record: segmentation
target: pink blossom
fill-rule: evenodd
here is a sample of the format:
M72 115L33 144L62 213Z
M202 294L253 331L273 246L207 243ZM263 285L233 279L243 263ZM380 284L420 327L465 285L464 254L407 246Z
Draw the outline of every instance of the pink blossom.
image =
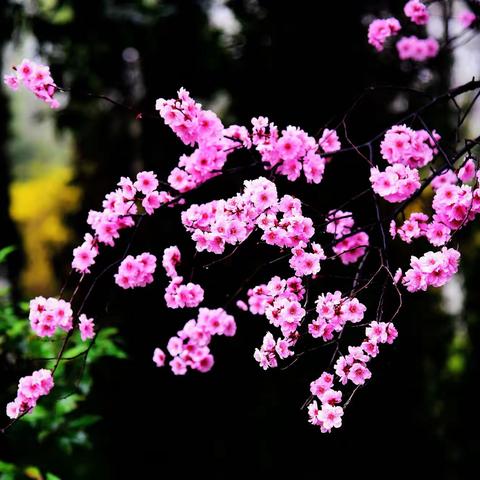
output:
M449 170L443 174L436 177L432 180L431 185L434 190L438 190L441 186L454 184L456 183L458 179L456 175L452 170Z
M244 311L248 311L248 306L243 300L239 300L236 302L236 306L241 310Z
M79 328L81 336L82 341L85 341L94 337L95 336L94 327L94 320L91 318L87 318L85 314L81 314L79 317Z
M158 367L162 367L165 365L166 355L160 348L155 348L153 356L153 361L156 365Z
M474 160L470 157L460 169L458 173L458 177L462 182L467 183L471 181L475 178L476 170L476 166Z
M317 396L321 401L324 394L329 390L330 390L333 385L333 375L326 372L323 372L321 376L316 380L310 383L310 390L311 394Z
M473 25L476 21L477 19L476 15L472 12L468 10L463 10L459 15L458 19L463 28L468 28Z
M336 130L324 129L322 136L319 140L319 144L322 149L325 153L332 153L337 151L341 149L341 144L339 140Z
M393 18L381 19L377 19L372 21L369 26L368 33L368 42L375 47L377 51L382 51L384 48L384 44L388 38L392 36L397 34L400 30L401 26L397 19Z
M156 174L150 171L142 171L137 174L136 181L134 184L134 186L138 192L139 191L145 195L147 195L155 190L158 186L158 182Z
M342 424L343 408L339 406L333 406L327 403L324 403L318 415L318 418L321 423L321 430L323 433L330 432L332 428L340 428Z
M349 380L356 385L364 385L365 381L371 378L371 373L369 369L365 365L361 363L356 362L351 365L349 370L348 377Z
M404 8L404 12L406 16L410 18L410 20L418 25L427 25L429 18L428 7L419 0L411 0L406 3Z

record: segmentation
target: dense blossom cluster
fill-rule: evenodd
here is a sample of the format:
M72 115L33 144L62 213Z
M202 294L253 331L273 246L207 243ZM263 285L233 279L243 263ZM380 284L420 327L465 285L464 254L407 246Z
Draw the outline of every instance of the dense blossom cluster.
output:
M403 201L407 199L421 187L418 171L402 164L394 164L394 165L386 167L385 171L381 171L376 167L371 168L370 175L370 180L374 192L388 201L394 203Z
M391 344L398 335L395 326L378 313L375 321L357 325L365 319L366 306L355 297L362 288L355 290L360 270L356 273L352 294L344 296L341 291L327 292L317 296L314 309L310 307L305 285L308 277L315 279L327 257L321 245L313 239L316 233L313 220L303 215L301 200L289 195L280 196L273 181L262 177L244 181L243 191L230 198L192 205L181 214L182 222L199 252L223 253L228 245L236 246L244 242L255 232L263 243L280 248L295 276L285 279L274 275L269 281L248 290L248 302L237 300L238 309L265 316L277 334L267 331L259 348L255 349L254 358L264 370L277 367L280 361L295 355L301 338L322 344L332 341L338 344L332 361L333 373L325 372L309 385L313 398L308 408L310 422L326 433L341 426L344 408L350 401L342 402L349 387L353 390L371 378L370 360L376 357L382 344ZM100 211L90 211L87 220L93 231L85 235L83 243L74 249L73 268L82 275L90 273L102 245L114 246L122 229L134 227L136 215L152 215L161 205L180 204L184 193L221 173L230 152L242 148L255 148L267 170L293 181L303 176L308 183L321 183L328 157L342 148L336 130L325 129L318 141L299 128L290 126L281 131L266 117L252 118L252 130L236 125L226 128L214 112L202 108L185 89L179 89L177 99L158 99L156 107L165 122L193 152L182 156L168 178L169 185L181 195L175 197L165 191L158 191L159 182L154 171L139 172L135 180L122 177L115 190L106 195ZM433 194L432 213L412 212L399 227L393 220L389 232L407 243L421 237L442 250L411 257L410 268L404 275L400 268L391 279L411 292L444 285L458 270L460 252L446 246L454 232L480 212L480 191L475 159L467 158L458 169L430 177ZM375 166L370 169L370 182L375 193L391 203L407 201L421 187L419 170L430 164L438 153L441 137L435 131L415 130L405 125L396 125L387 131L380 146L381 155L388 165L384 171ZM215 362L209 346L214 335L234 336L236 330L236 320L223 309L200 308L197 317L188 321L168 342L166 352L159 348L154 349L153 362L160 367L168 364L175 375L183 375L190 369L207 373ZM326 233L334 237L330 247L344 265L357 262L369 248L370 236L355 225L352 212L337 209L322 216ZM178 246L170 246L163 251L162 265L169 280L164 297L168 308L196 308L204 299L204 289L199 285L188 282L177 271L182 259ZM72 330L74 316L70 303L61 299L38 297L30 302L30 324L39 337L52 337L58 329L68 332ZM7 415L16 418L34 407L39 397L48 393L53 386L52 371L40 370L20 380L17 398L7 406ZM125 289L145 286L153 281L157 258L146 252L136 256L129 255L123 258L114 277L116 284ZM33 88L33 77L39 72L36 82L44 85L46 93L53 95L54 85L47 68L25 60L17 69L17 75L5 79L13 89L21 82L54 107L56 100ZM396 43L400 58L422 61L438 53L437 40L405 37ZM397 19L373 21L369 29L369 42L380 52L389 37L398 33L401 27ZM409 0L404 9L406 16L417 25L425 25L429 18L427 6L418 0ZM356 324L364 334L361 343L340 351L338 342L348 324ZM95 337L94 320L82 313L77 320L82 341Z
M300 303L304 296L305 292L301 279L297 277L291 277L285 280L275 275L268 283L259 285L248 291L248 299L249 309L252 314L265 315L271 325L281 330L282 336L276 340L269 331L265 336L261 348L255 350L254 356L263 369L276 367L278 363L277 358L283 359L293 354L291 348L295 345L298 335L297 331L306 312Z
M237 149L254 147L260 154L266 168L271 169L293 181L299 178L302 171L308 183L320 183L323 177L326 160L322 155L338 151L341 146L336 130L325 129L318 142L304 131L296 127L289 126L279 134L278 128L266 117L252 118L252 132L243 126L235 125L225 128L215 113L205 109L190 97L189 92L181 88L176 99L158 99L156 107L165 122L180 138L185 144L198 147L189 155L182 155L177 166L171 172L168 181L172 188L180 192L188 191L220 173L227 159L229 153Z
M210 351L209 345L213 336L218 335L233 336L236 332L236 324L233 316L228 314L221 308L216 309L200 308L197 319L189 320L180 331L178 331L176 336L170 338L167 345L167 351L173 357L169 364L174 375L184 375L190 369L206 372L210 370L214 363L214 358ZM164 366L166 359L166 355L161 349L157 348L154 352L153 360L159 367Z
M476 214L480 212L480 189L476 189L472 191L472 187L464 184L460 186L456 185L446 185L441 187L437 190L433 199L432 206L435 212L434 219L443 224L450 229L454 230L459 228L468 221L473 220Z
M265 117L252 118L253 127L252 140L254 146L261 155L262 160L269 169L275 169L276 173L286 176L291 181L297 180L303 171L304 176L307 182L317 184L321 182L325 168L325 158L320 154L332 153L340 149L341 145L337 133L333 130L325 129L318 143L304 131L296 127L289 126L279 134L278 128Z
M458 270L458 265L460 257L460 253L456 249L443 247L441 251L434 252L430 251L419 258L412 256L410 262L410 268L405 274L402 281L407 290L411 292L415 292L421 290L426 290L429 286L438 287L444 286Z
M56 86L51 75L49 67L25 58L19 65L13 67L15 74L4 76L4 83L13 90L17 90L21 83L40 99L46 103L52 108L59 108L59 101L53 97L56 90Z
M198 251L206 250L218 254L223 252L226 244L235 244L243 242L257 226L263 231L262 240L271 245L276 245L283 248L305 247L314 233L313 223L311 219L302 215L301 204L299 200L287 195L278 200L276 184L262 177L252 181L244 181L244 192L226 200L218 200L201 205L194 204L182 214L182 221L187 230L192 233L192 238L196 243L196 247Z
M227 159L228 153L238 148L251 146L251 141L248 132L245 127L241 127L234 125L226 129L216 114L209 110L204 110L201 105L193 100L185 89L181 88L176 99L157 99L156 108L165 122L179 137L186 145L197 146L191 155L182 155L179 160L178 166L173 169L168 178L168 182L172 188L180 192L188 191L220 173Z
M308 332L314 338L322 338L325 342L333 339L334 332L341 332L347 323L347 322L358 323L363 320L366 307L356 298L342 297L340 290L333 293L328 292L319 296L316 301L316 311L318 315L308 326Z
M136 225L133 216L139 212L138 205L140 203L146 214L150 215L163 204L172 202L173 198L168 192L156 190L159 184L155 173L148 171L142 171L137 174L135 182L126 177L122 177L116 190L107 194L103 202L103 211L97 211L91 210L88 215L87 223L93 228L94 235L87 233L82 244L73 250L74 258L71 266L80 273L90 273L90 268L94 263L99 251L99 244L112 246L119 237L119 231Z
M144 287L153 282L153 274L156 268L156 257L148 252L145 252L134 257L129 255L123 259L119 267L118 272L115 276L115 281L117 285L125 289L139 287Z
M401 26L399 21L392 17L393 18L381 19L376 19L371 22L369 26L368 33L368 42L375 47L377 51L381 51L384 49L384 45L387 39L392 36L397 34L401 30Z
M438 152L437 146L442 137L434 130L431 134L424 130L414 130L404 125L396 125L387 131L380 146L382 156L386 161L392 165L399 163L412 168L420 168L425 166L430 163Z
M165 298L167 307L175 309L187 307L192 308L197 306L204 300L204 290L200 285L190 282L186 284L183 283L183 277L178 275L176 268L181 259L181 254L177 246L172 246L165 249L163 255L162 264L168 276L171 280L166 289Z
M392 237L399 236L402 241L409 243L418 238L425 237L433 246L441 246L446 244L450 239L453 231L457 230L470 221L480 212L480 188L473 189L469 184L456 185L457 181L470 182L476 178L476 166L474 160L470 158L464 162L457 175L450 171L438 177L432 182L435 192L432 203L433 215L432 219L427 215L421 212L412 212L399 228L392 220L390 231Z
M36 370L31 375L20 378L17 393L15 400L9 403L6 408L6 413L11 419L15 419L24 414L32 410L36 405L39 398L44 395L47 395L53 387L54 383L52 373L50 370L44 369Z
M440 135L434 131L430 133L425 130L414 130L404 125L396 125L387 131L381 143L380 148L382 156L390 165L386 167L385 171L380 171L378 167L371 168L370 179L374 192L393 203L404 201L420 188L420 179L418 169L429 164L438 152L438 143L441 139Z
M70 303L62 299L50 298L46 298L39 296L30 301L30 305L29 318L32 329L39 337L50 337L54 335L58 328L66 332L73 328L73 313Z

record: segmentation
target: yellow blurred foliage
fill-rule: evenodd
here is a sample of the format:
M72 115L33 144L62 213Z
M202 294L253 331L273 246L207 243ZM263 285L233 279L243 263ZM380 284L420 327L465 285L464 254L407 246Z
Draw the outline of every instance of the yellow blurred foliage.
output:
M81 195L80 187L70 185L73 175L73 169L68 166L55 166L47 169L35 177L30 179L13 181L10 186L11 203L10 214L19 227L26 257L26 264L21 276L22 287L27 294L53 295L59 289L52 262L53 255L69 242L72 237L72 231L66 225L64 220L67 215L76 211Z

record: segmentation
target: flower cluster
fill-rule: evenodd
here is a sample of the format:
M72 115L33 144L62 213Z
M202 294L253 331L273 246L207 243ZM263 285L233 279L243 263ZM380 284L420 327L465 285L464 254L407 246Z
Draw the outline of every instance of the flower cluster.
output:
M300 303L304 296L305 292L301 279L297 277L291 277L286 280L274 275L268 283L259 285L248 291L248 301L251 314L265 315L271 325L281 329L283 337L275 340L269 331L265 336L261 348L255 350L254 357L263 369L273 368L278 365L277 357L283 360L294 353L289 349L295 345L298 335L297 330L304 316L305 312Z
M431 182L435 192L432 204L434 213L431 221L426 214L419 212L412 212L399 228L393 220L389 229L392 237L399 236L402 241L409 243L418 238L425 237L433 246L441 246L446 244L450 239L453 231L457 230L470 221L480 212L480 189L474 189L469 185L464 184L460 185L455 184L458 180L469 182L476 178L476 168L475 161L469 157L464 163L456 174L451 170L436 178Z
M274 275L268 283L257 286L248 291L248 302L251 313L256 314L265 315L271 324L281 330L282 334L286 337L290 336L294 337L299 326L305 314L300 302L304 295L304 290L301 279L297 277L292 277L286 280Z
M437 55L439 51L439 43L435 38L431 37L424 39L420 39L413 35L408 37L402 37L396 44L398 55L401 60L407 60L424 61ZM390 37L397 34L401 29L401 24L396 18L389 18L387 19L376 19L371 22L368 29L368 42L375 47L377 51L382 51L386 40ZM410 21L418 25L426 25L429 21L430 17L427 6L419 0L409 0L404 7L404 12ZM470 18L465 17L467 25ZM463 23L463 17L459 20Z
M243 242L253 230L260 215L277 204L277 193L275 185L267 179L261 177L255 180L244 182L244 193L228 199L215 201L200 205L194 204L182 214L182 221L187 231L192 232L192 238L196 243L196 247L198 251L206 250L210 252L219 254L223 252L226 244L234 244Z
M476 214L480 212L480 189L476 189L472 191L472 187L464 184L460 186L451 184L442 186L438 188L433 199L432 206L435 212L434 217L435 221L443 224L450 229L454 230L459 228L469 221L473 220Z
M30 301L30 305L29 318L32 329L39 337L52 337L58 328L66 332L73 328L73 313L70 303L62 299L50 298L47 299L41 296L38 296Z
M321 404L320 409L317 400L313 400L308 406L309 422L314 425L320 427L323 433L330 432L332 428L340 428L342 421L343 409L340 405L342 398L342 392L333 388L336 375L340 384L345 385L349 382L356 386L364 384L373 375L367 365L372 358L376 357L379 351L379 345L386 343L391 344L399 334L392 323L372 321L365 329L365 338L360 346L348 346L348 355L339 357L334 365L335 375L324 371L321 376L310 384L310 393L319 400Z
M87 232L84 237L84 242L73 250L73 255L72 268L78 272L83 274L86 273L90 273L90 267L95 263L95 259L99 252L97 239Z
M180 263L181 258L181 254L177 246L172 246L164 249L162 264L171 280L166 289L165 298L167 307L173 309L186 307L191 308L198 306L204 300L204 290L200 285L192 283L183 284L183 277L177 274L176 266Z
M285 195L279 200L278 204L274 206L267 212L259 216L256 223L259 228L263 231L262 240L269 245L274 245L283 248L288 248L293 249L297 247L304 249L309 243L315 232L311 218L303 216L301 205L300 201L289 195ZM319 261L323 255L323 251L319 245L311 245Z
M427 6L419 0L410 0L405 4L404 8L404 12L407 17L414 23L418 25L427 25L429 18L429 14Z
M401 30L401 26L398 20L392 17L393 18L381 19L376 19L371 22L369 26L368 33L368 42L375 47L377 51L383 51L385 42L388 38L397 34Z
M53 387L54 383L51 370L41 369L32 373L32 375L20 378L17 393L15 400L9 403L6 408L6 412L9 418L14 419L32 410L36 405L39 398L44 395L47 395Z
M260 348L255 349L254 356L255 360L258 362L262 369L266 370L269 368L276 368L278 365L278 359L284 359L294 354L294 352L290 348L294 346L296 342L295 336L284 338L280 337L276 341L271 332L267 332L263 339L262 344Z
M310 384L310 391L313 396L318 398L321 403L320 409L316 400L312 401L308 407L309 420L311 424L320 427L322 433L326 433L330 432L332 428L340 428L342 423L342 417L344 412L342 407L338 405L342 400L342 392L332 388L334 383L334 376L327 372L323 372L321 376Z
M214 361L213 355L210 352L209 345L213 336L218 335L233 336L236 332L236 324L233 316L229 315L221 308L216 309L200 308L198 316L196 320L190 320L184 325L183 329L177 332L177 336L172 337L168 342L167 347L168 353L174 358L169 362L172 372L176 375L183 375L187 372L188 368L202 372L207 372L212 368ZM160 349L155 349L154 355L153 359L157 366L164 366L167 355Z
M59 107L59 102L53 97L56 90L56 86L51 75L49 67L24 58L20 65L13 67L15 74L4 76L4 83L10 88L15 91L18 89L20 84L23 84L26 88L32 92L40 99L54 109Z
M207 144L214 143L221 136L223 129L223 124L214 112L207 110L203 110L201 104L194 101L190 96L189 92L182 88L177 93L179 98L166 100L162 98L156 100L156 109L165 122L186 145Z
M396 46L400 60L412 60L420 62L437 56L439 51L439 43L435 38L431 37L424 39L419 39L414 35L407 37L403 37L397 42Z
M182 155L177 166L172 171L168 179L170 186L180 192L188 191L220 173L227 159L229 153L237 149L255 147L260 154L263 162L268 169L274 169L277 174L283 175L292 181L298 179L303 171L307 183L320 183L323 177L326 161L322 155L338 151L341 147L337 132L326 128L318 142L298 127L289 126L279 134L279 128L266 117L252 118L252 133L244 126L235 125L225 128L214 112L203 110L201 105L193 100L188 92L183 88L178 91L178 98L168 100L158 98L156 107L164 121L180 138L185 144L198 147L189 155Z
M433 131L431 135L425 130L414 130L404 125L396 125L387 131L383 140L380 145L382 157L391 165L398 164L402 164L411 168L420 168L430 163L438 152L436 146L441 138L437 132Z
M303 171L304 176L308 183L313 183L317 184L321 182L325 168L325 160L320 153L332 153L340 149L341 145L337 133L333 130L325 129L318 143L304 131L296 127L289 126L279 134L278 128L265 117L252 118L253 129L252 140L257 151L261 154L262 160L269 169L275 169L276 173L286 176L291 181L297 180Z
M407 199L420 188L420 183L418 171L402 164L398 163L391 166L386 167L385 171L381 171L376 167L371 168L370 180L374 192L384 198L388 201L394 203L403 201Z
M244 127L235 126L225 129L222 123L216 114L209 110L204 110L201 105L193 100L185 89L181 88L176 99L157 99L156 108L166 123L186 145L198 145L191 155L182 155L177 166L173 169L168 178L168 183L176 190L180 192L188 191L220 173L227 159L228 153L238 148L244 147L249 148L251 144L248 132Z
M342 331L347 322L357 323L363 320L366 307L356 298L342 297L340 290L333 293L328 293L320 295L316 301L316 311L318 315L316 319L311 322L308 327L309 334L314 338L321 338L325 341L330 341L333 337L333 333Z
M103 202L103 211L97 211L91 210L88 215L87 223L92 227L95 235L86 234L83 243L73 251L74 257L71 266L80 273L90 273L90 268L95 262L95 258L98 254L98 244L113 246L115 241L119 236L120 229L132 227L135 223L133 217L138 212L137 201L141 204L146 213L150 215L163 204L170 203L174 199L168 192L156 190L159 183L154 172L144 171L137 174L135 182L126 177L122 177L116 190L107 194Z
M334 367L336 375L338 376L341 384L346 385L349 381L355 385L363 385L365 381L371 378L371 373L367 366L370 359L376 357L379 351L379 345L385 343L392 344L398 335L398 332L392 323L372 321L365 329L365 333L366 337L360 346L348 346L349 355L344 356L340 356L337 360Z
M300 277L303 276L309 276L316 275L320 270L320 261L327 259L322 248L318 243L311 243L312 252L306 252L304 246L299 246L292 249L292 256L289 261L290 266L294 271L296 276Z
M129 255L123 259L119 267L118 272L114 277L117 285L125 289L139 287L144 287L153 282L153 274L156 268L156 257L148 252L145 252L135 257Z
M441 251L435 252L429 251L419 258L412 256L410 262L410 268L403 277L402 282L409 292L415 292L421 290L425 291L429 286L440 287L446 284L455 273L457 273L460 254L457 250L450 248L443 247Z

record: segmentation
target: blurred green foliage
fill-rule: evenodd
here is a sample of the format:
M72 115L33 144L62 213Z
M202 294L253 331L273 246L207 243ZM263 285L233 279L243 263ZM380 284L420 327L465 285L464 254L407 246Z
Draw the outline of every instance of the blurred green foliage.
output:
M88 428L102 420L100 416L87 411L84 402L92 387L91 369L95 362L106 357L122 359L127 357L120 345L116 327L106 327L98 331L94 340L95 348L90 349L90 344L82 341L78 331L73 334L63 355L65 360L60 362L55 373L55 388L53 393L43 398L31 413L24 416L15 428L15 440L21 444L34 437L39 444L47 443L60 454L69 456L74 454L77 448L92 448ZM31 331L28 319L29 304L24 302L17 306L11 303L8 287L0 290L0 357L13 369L21 369L26 375L39 368L52 368L56 363L56 359L65 335L60 333L49 339L40 339ZM18 478L51 479L59 478L48 473L44 477L36 467L21 467L0 461L1 480ZM0 264L4 262L14 248L6 247L0 251ZM16 394L12 385L11 396Z

